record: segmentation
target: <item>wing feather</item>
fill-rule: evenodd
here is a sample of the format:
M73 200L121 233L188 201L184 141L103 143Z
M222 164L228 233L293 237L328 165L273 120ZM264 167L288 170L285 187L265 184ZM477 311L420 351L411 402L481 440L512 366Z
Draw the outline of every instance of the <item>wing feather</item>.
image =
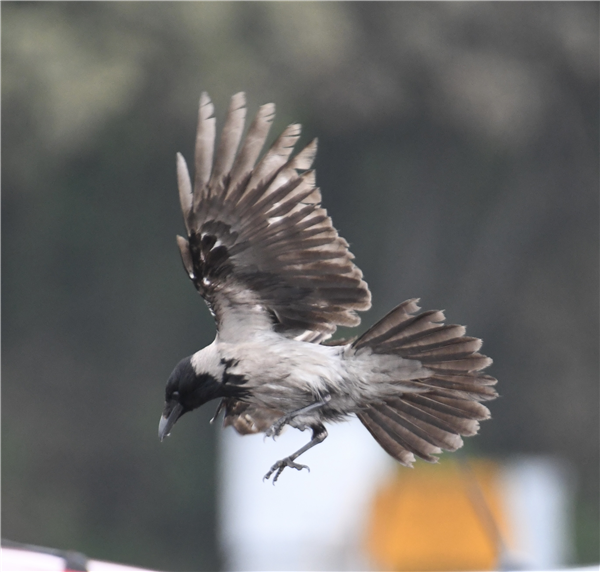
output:
M189 221L192 209L193 199L193 194L191 181L186 162L182 155L178 152L177 157L177 176L179 195L182 212L187 231L190 232Z
M216 184L231 171L235 157L238 148L242 137L246 115L246 100L244 92L239 92L232 97L216 156L214 169L211 178L211 183Z
M214 107L207 93L203 92L200 99L199 115L196 139L195 154L195 181L194 188L199 191L203 189L204 185L208 182L211 173L214 147L216 124L216 120L214 116Z
M221 339L231 339L248 334L249 329L272 329L290 337L318 343L330 336L339 325L356 325L361 321L355 312L370 308L370 293L359 269L355 266L346 241L339 236L321 203L320 191L315 185L315 172L311 170L317 148L316 138L293 157L293 151L302 130L299 124L289 125L262 158L258 160L274 118L275 106L270 103L261 107L242 141L246 113L245 96L241 92L232 97L216 154L214 150L216 128L213 104L204 92L201 97L195 155L195 174L193 191L185 159L177 154L177 176L181 206L188 236L177 239L185 269L215 316Z
M253 171L249 184L250 188L256 186L265 179L280 169L287 161L292 152L294 147L300 136L301 128L300 124L292 124L286 128L282 134L265 155ZM270 187L265 194L269 196Z
M262 106L250 127L243 146L234 163L231 174L230 190L235 190L245 178L251 174L253 168L267 137L275 115L275 105L271 103Z

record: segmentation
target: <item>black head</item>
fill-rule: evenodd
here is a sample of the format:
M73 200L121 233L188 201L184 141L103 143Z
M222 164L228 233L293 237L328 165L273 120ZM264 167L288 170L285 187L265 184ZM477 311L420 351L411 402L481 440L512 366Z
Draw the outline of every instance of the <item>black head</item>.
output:
M159 437L161 441L169 434L173 426L182 415L197 408L211 400L223 396L222 385L213 375L206 373L196 373L192 364L190 356L180 361L171 374L166 385L165 396L165 405L159 426Z

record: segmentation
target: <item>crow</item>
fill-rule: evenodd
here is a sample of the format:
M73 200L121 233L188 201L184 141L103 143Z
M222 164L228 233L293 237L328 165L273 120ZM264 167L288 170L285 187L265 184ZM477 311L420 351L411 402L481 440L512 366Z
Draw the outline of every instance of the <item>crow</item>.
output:
M285 468L304 469L295 459L327 437L325 423L342 421L355 414L381 447L403 465L412 466L416 456L432 463L443 450L454 451L463 445L461 437L477 434L480 420L490 418L489 410L480 402L496 398L495 378L481 372L493 362L479 352L482 340L465 335L465 326L445 324L444 312L433 310L419 313L418 299L407 299L355 340L328 342L338 326L356 326L361 322L356 312L370 309L371 295L346 241L339 236L327 214L311 167L317 151L316 139L293 156L301 125L290 124L257 163L274 117L274 104L261 106L242 143L247 103L243 92L232 97L218 146L215 151L216 122L212 102L205 92L201 96L195 148L193 185L184 157L177 155L177 182L187 237L176 237L184 268L216 320L217 334L213 343L179 362L166 383L164 410L159 425L159 439L164 440L180 417L214 399L221 399L214 418L224 411L224 426L232 426L242 435L262 432L275 439L286 426L312 431L312 439L299 450L274 464L264 477L275 483Z

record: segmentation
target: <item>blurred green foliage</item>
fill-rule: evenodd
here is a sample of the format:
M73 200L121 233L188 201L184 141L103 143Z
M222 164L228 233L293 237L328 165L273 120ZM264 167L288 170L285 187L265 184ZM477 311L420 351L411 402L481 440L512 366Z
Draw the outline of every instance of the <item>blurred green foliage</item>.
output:
M213 570L221 566L216 523L215 428L208 425L210 409L182 421L177 437L160 446L156 437L164 383L175 362L213 340L212 320L182 271L174 237L182 228L175 183L174 152L191 157L199 93L208 90L222 119L231 93L246 90L252 112L259 104L275 100L279 110L272 136L292 120L304 123L305 140L319 136L318 177L326 206L341 234L348 239L374 295L374 309L362 321L367 325L403 299L421 295L424 307L448 307L449 320L469 324L469 332L482 337L503 397L492 405L493 417L472 445L487 454L540 453L561 456L578 470L577 562L598 561L598 470L598 3L540 3L52 2L2 3L2 62L3 182L2 205L3 335L3 535L14 540L80 550L98 558L172 570Z

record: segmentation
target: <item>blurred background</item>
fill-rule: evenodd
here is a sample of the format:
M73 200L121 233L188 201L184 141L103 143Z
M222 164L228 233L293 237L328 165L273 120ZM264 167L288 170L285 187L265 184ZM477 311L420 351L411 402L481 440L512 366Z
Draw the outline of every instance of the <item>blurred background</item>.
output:
M178 360L213 341L213 321L182 269L174 235L183 231L175 180L175 152L192 158L198 99L202 89L210 93L222 122L231 94L246 90L251 116L262 103L275 101L278 111L271 139L291 121L304 124L304 144L318 135L317 180L335 225L347 240L373 292L373 309L363 316L361 331L402 300L420 296L423 308L446 308L449 322L468 324L468 333L485 339L484 352L496 360L489 372L498 378L501 398L491 403L492 417L465 450L508 482L524 467L545 467L561 509L563 565L599 562L598 331L598 3L585 2L520 3L70 2L2 2L2 422L2 536L21 542L79 550L95 558L166 570L236 569L237 526L245 517L251 530L263 504L235 502L241 492L260 485L265 503L321 485L340 496L350 470L326 482L327 458L348 450L346 463L352 463L352 448L365 437L361 464L380 451L365 430L332 437L305 458L313 473L284 473L275 489L259 480L279 454L272 444L237 438L208 423L214 411L211 405L184 419L167 443L158 443L157 430L167 376ZM354 506L345 518L368 553L368 567L403 567L382 557L379 506L411 472L377 457L368 478L338 506ZM280 499L285 515L275 523L281 532L296 530L297 514ZM257 472L245 469L243 451L268 451ZM295 432L288 432L277 441L285 455L295 449ZM321 569L341 569L344 564L320 562ZM439 467L450 466L454 458L445 454ZM430 468L421 461L413 472Z

